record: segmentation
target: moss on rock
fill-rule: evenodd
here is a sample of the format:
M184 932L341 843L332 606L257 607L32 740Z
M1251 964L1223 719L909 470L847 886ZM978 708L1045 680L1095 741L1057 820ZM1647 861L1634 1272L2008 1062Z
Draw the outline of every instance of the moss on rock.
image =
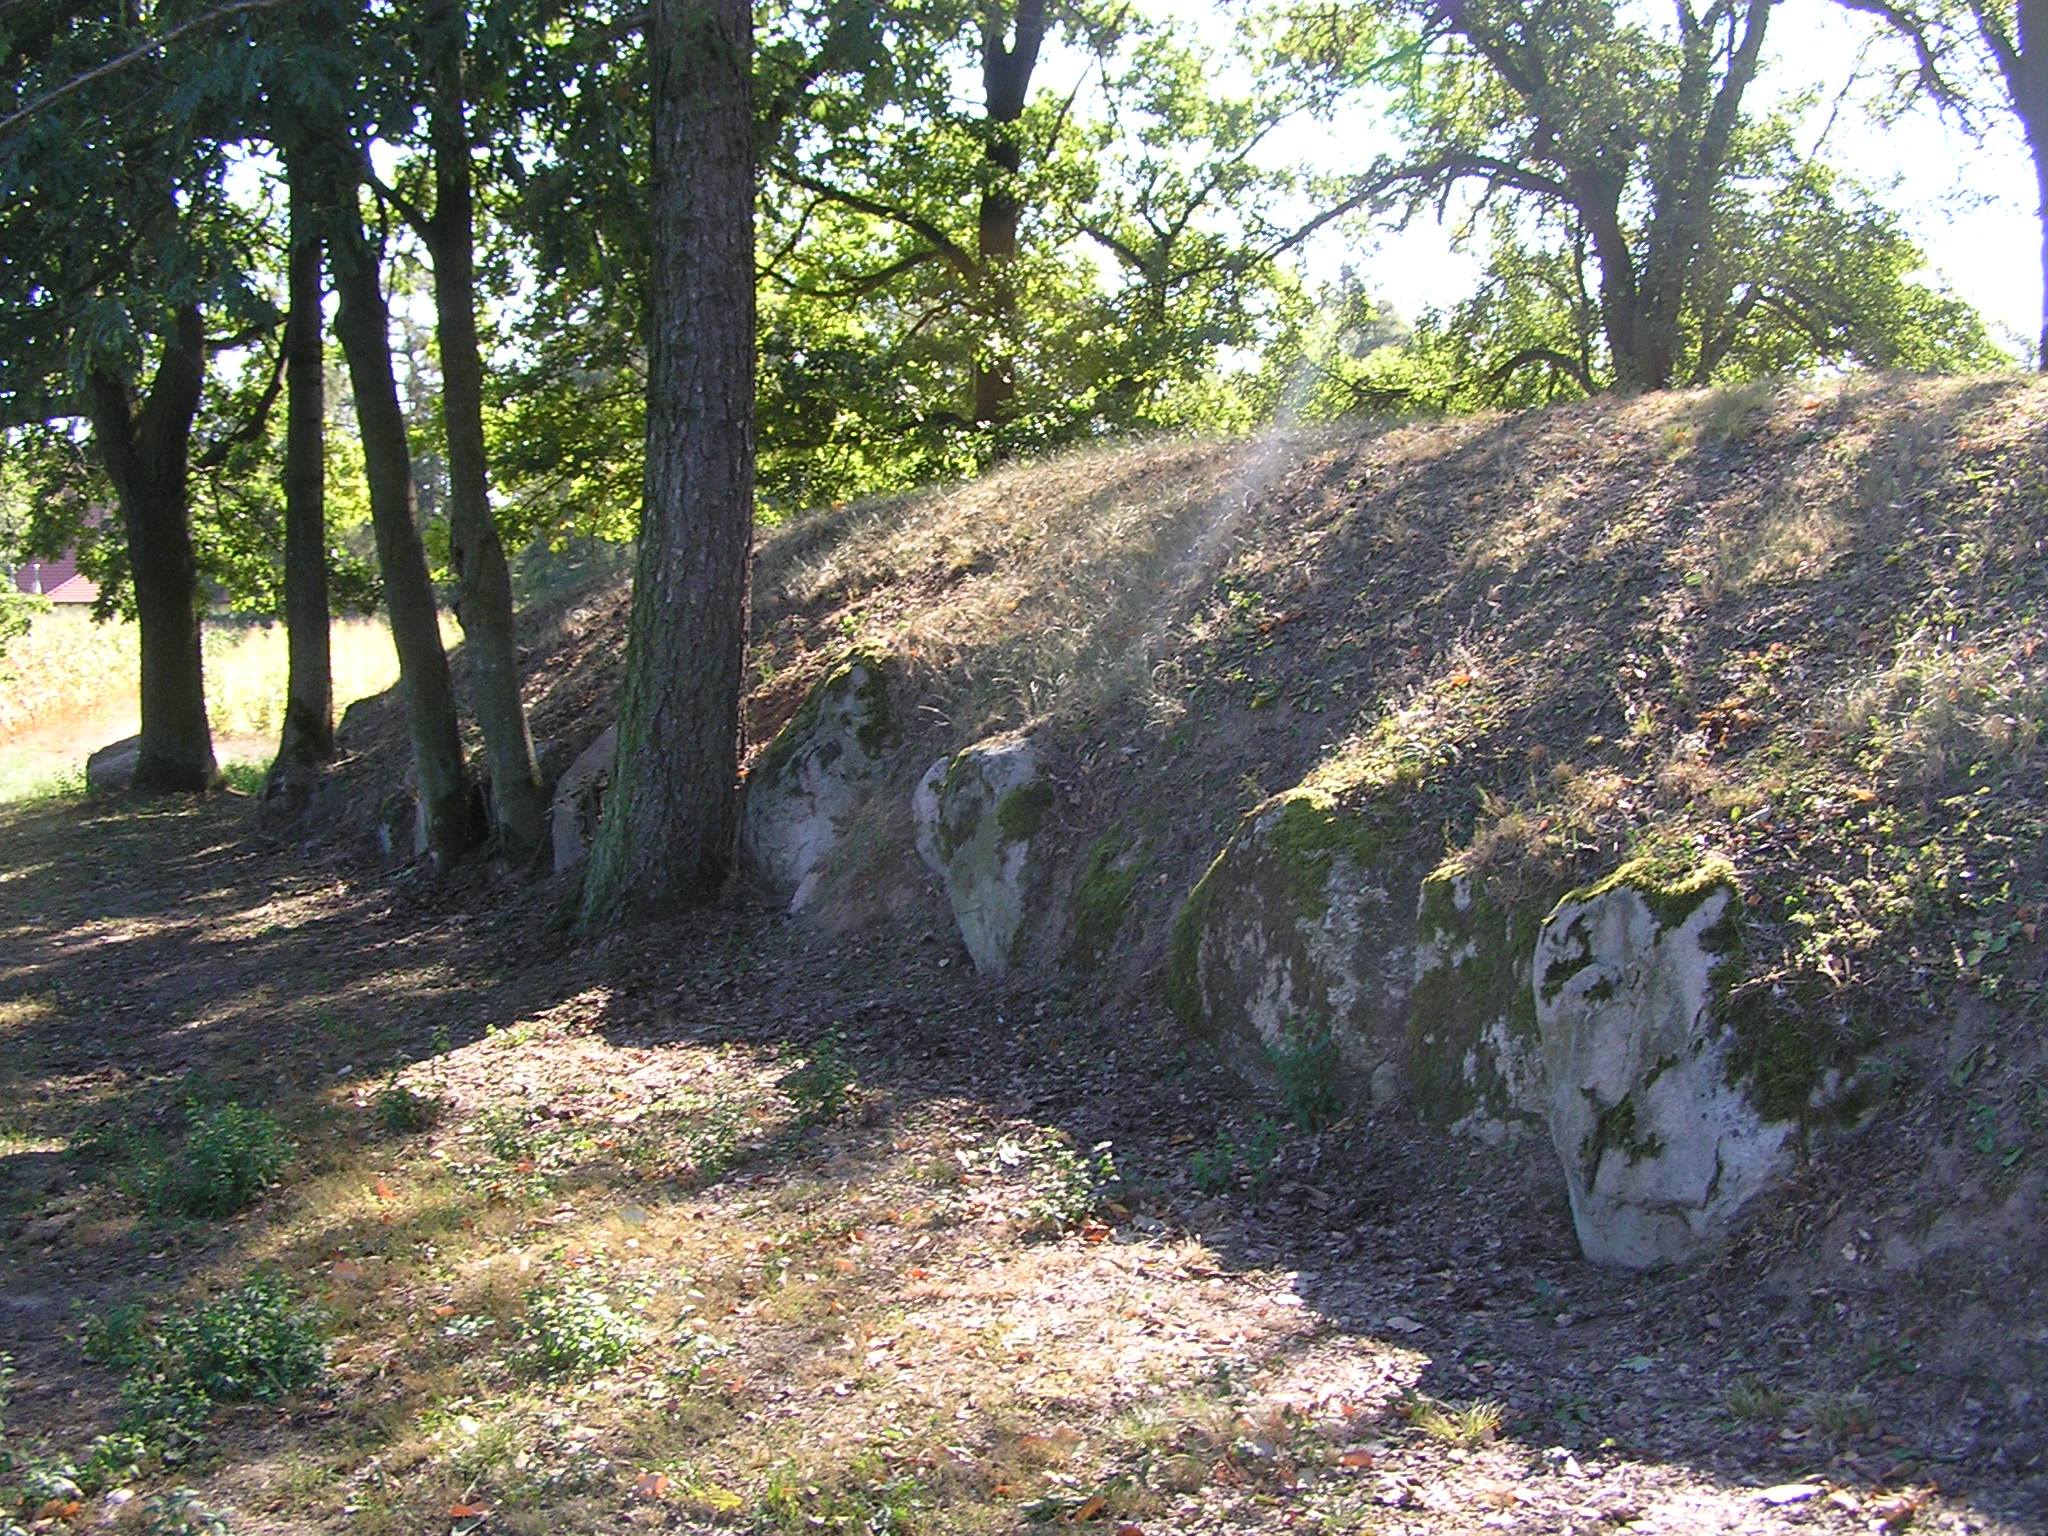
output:
M1442 1124L1463 1125L1491 1139L1516 1122L1540 1120L1540 1039L1530 972L1536 937L1548 906L1537 902L1504 900L1458 856L1451 857L1423 880L1418 905L1417 975L1408 1014L1407 1077L1415 1101L1426 1116Z
M1140 873L1137 866L1124 860L1125 845L1121 834L1110 831L1093 843L1075 888L1073 955L1077 964L1090 972L1098 968L1125 922Z
M1053 786L1043 778L1037 778L1006 793L996 805L997 828L1008 842L1023 842L1030 840L1040 829L1055 800Z
M813 685L795 712L758 756L748 777L754 782L769 783L782 776L794 756L811 737L827 704L844 696L856 703L854 739L869 757L879 757L902 739L889 696L890 676L895 663L883 653L867 648L854 648Z

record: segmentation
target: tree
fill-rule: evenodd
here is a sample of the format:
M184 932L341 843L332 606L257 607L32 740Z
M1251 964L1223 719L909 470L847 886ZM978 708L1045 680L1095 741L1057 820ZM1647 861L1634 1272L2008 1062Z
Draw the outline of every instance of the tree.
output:
M754 484L754 126L751 88L752 18L748 0L654 0L649 31L653 116L646 485L613 784L586 873L582 909L585 925L604 924L631 910L710 900L723 885L735 836L740 694Z
M441 405L448 459L449 558L458 590L456 610L470 653L475 713L484 736L492 813L505 854L516 862L538 848L547 806L521 697L516 632L509 569L491 504L484 424L484 371L476 317L477 285L470 107L468 14L458 0L431 0L417 40L422 57L434 194L431 211L387 188L379 189L403 212L426 246L431 260L441 373Z
M365 228L359 204L364 152L345 139L328 143L324 174L327 231L338 302L335 327L346 355L362 442L385 602L397 654L418 795L430 850L445 865L475 844L477 827L458 732L453 690L415 510L415 490L409 442L392 363L389 308L380 283L380 253Z
M1674 0L1667 27L1606 0L1567 0L1537 9L1526 0L1406 0L1391 31L1379 12L1330 12L1296 25L1286 43L1297 69L1340 91L1376 83L1393 89L1408 147L1361 174L1360 182L1405 218L1466 193L1476 198L1475 223L1492 233L1493 264L1483 290L1449 315L1418 324L1416 346L1437 372L1449 363L1458 377L1434 382L1440 404L1701 384L1750 370L1819 361L1986 361L1993 355L1973 313L1911 283L1918 260L1893 220L1842 180L1795 153L1786 118L1757 119L1743 104L1760 67L1772 0Z
M296 147L285 152L289 206L288 311L285 337L287 416L283 471L285 505L284 604L288 646L287 693L279 747L265 783L265 802L297 803L307 775L332 755L334 746L325 493L325 378L322 265L323 246L307 151Z
M2004 111L2016 120L2030 155L2036 179L2036 207L2040 227L2043 310L2034 366L2048 371L2048 0L1840 0L1848 9L1874 16L1909 45L1913 55L1912 83L1976 134L1986 130L1988 114Z
M246 278L255 234L227 198L220 141L209 129L223 71L222 33L245 42L251 3L229 5L172 23L138 2L104 11L30 0L10 9L0 34L6 84L0 123L0 425L10 429L69 420L89 421L93 449L118 505L141 637L139 789L203 791L216 777L201 671L199 576L190 516L195 434L212 355L257 341L275 325L276 312Z

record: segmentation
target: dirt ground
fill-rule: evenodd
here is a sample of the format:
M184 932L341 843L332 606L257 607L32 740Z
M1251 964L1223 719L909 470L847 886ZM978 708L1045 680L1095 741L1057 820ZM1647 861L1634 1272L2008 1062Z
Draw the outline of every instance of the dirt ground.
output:
M18 1372L4 1434L39 1455L75 1451L120 1416L115 1374L82 1358L81 1325L120 1303L186 1305L267 1267L317 1309L329 1355L319 1384L278 1402L220 1407L187 1461L146 1471L134 1490L188 1483L238 1531L996 1530L1073 1525L1120 1532L2030 1531L2048 1528L2048 1446L2038 1398L1936 1340L1985 1279L1964 1265L1858 1282L1801 1262L1786 1228L1685 1274L1619 1275L1581 1262L1543 1148L1469 1149L1390 1110L1309 1133L1230 1079L1159 1014L976 979L948 934L911 930L838 941L740 905L586 944L551 927L553 893L471 872L443 884L362 872L259 836L242 799L113 809L61 801L0 813L0 1345ZM276 1114L296 1147L281 1182L246 1214L211 1222L149 1214L122 1169L157 1132L172 1144L192 1105L232 1100ZM530 1369L536 1295L600 1290L637 1321L624 1362L570 1377ZM122 1490L38 1513L50 1527L123 1519ZM430 1127L393 1127L379 1111L396 1084L435 1108Z

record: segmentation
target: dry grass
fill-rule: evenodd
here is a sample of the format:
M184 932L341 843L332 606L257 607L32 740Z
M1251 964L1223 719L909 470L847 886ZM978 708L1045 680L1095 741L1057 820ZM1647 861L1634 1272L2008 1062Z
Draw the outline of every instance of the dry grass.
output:
M2040 635L1966 640L1934 630L1920 630L1901 643L1887 666L1843 686L1808 731L1808 742L1818 750L1853 751L1875 780L1914 790L1928 790L1946 783L1958 770L1975 765L2018 766L2032 759L2048 717L2048 652Z
M1008 467L965 486L813 515L777 532L764 545L755 581L764 624L824 602L838 607L844 636L892 650L939 683L956 731L977 735L1057 715L1071 716L1143 689L1163 693L1157 708L1171 712L1173 629L1187 595L1239 551L1234 539L1248 505L1300 447L1282 437L1253 444L1173 441L1128 445Z
M140 726L134 686L140 659L137 628L131 621L94 622L82 608L61 608L38 616L28 633L9 646L0 675L0 802L82 791L84 758L99 747L133 734ZM202 648L209 717L223 762L265 761L281 726L287 665L286 634L281 624L209 620L202 634ZM335 621L330 630L336 715L355 701L392 688L399 672L388 629L381 619L354 618ZM443 643L454 644L460 634L452 616L443 616Z

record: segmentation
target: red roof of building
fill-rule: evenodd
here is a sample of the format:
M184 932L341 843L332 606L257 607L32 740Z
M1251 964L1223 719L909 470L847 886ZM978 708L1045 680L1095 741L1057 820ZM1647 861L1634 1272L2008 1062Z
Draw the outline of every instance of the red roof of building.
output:
M57 560L24 562L14 573L14 588L23 593L42 595L53 603L64 604L91 603L98 595L97 584L78 572L75 554L68 552Z

